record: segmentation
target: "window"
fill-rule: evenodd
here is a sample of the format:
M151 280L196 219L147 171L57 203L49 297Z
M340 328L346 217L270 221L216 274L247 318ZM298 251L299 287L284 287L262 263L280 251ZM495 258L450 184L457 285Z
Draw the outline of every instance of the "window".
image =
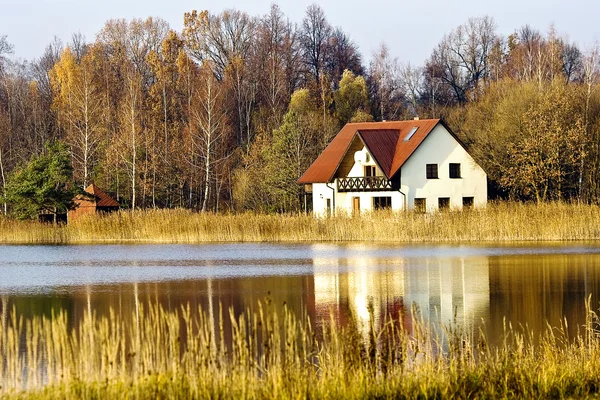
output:
M463 197L462 201L463 203L463 208L472 208L474 204L474 197Z
M391 197L387 196L389 197L374 197L373 200L373 207L375 210L386 209L391 208Z
M327 216L331 216L331 199L327 198L326 201L326 214Z
M438 208L440 211L449 210L450 206L450 198L438 198Z
M429 179L438 179L438 165L436 164L426 164L426 178Z
M417 212L426 212L426 199L424 198L415 198L414 201L414 210Z
M450 163L449 166L449 177L452 178L461 178L461 172L460 163Z
M374 166L365 166L364 169L365 177L369 177L376 176L376 167Z
M405 141L409 141L411 139L418 129L418 127L413 127L409 133L406 136L404 140Z

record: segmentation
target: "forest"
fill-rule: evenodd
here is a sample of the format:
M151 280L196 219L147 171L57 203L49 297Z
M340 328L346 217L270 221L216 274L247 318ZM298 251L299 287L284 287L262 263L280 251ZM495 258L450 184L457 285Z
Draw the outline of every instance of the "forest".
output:
M308 6L300 21L293 21L274 4L267 15L253 16L234 8L215 14L195 10L185 14L182 32L174 31L162 18L108 20L92 42L76 32L67 44L55 38L39 58L26 61L13 59L10 39L0 31L0 197L4 215L14 209L6 194L13 180L30 160L60 145L69 153L74 184L82 188L93 182L115 196L127 208L185 208L202 211L298 212L301 187L295 182L344 124L351 122L443 117L488 174L490 197L524 201L571 201L595 204L600 202L600 47L580 48L550 26L545 33L526 25L503 37L491 16L470 18L443 36L422 66L405 63L382 43L374 53L365 57L343 28L332 26L319 5Z

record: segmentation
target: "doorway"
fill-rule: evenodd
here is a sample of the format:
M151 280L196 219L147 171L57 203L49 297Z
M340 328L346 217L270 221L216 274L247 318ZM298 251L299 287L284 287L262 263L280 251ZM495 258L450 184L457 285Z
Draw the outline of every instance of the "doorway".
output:
M353 213L358 214L360 213L360 198L358 197L353 197Z

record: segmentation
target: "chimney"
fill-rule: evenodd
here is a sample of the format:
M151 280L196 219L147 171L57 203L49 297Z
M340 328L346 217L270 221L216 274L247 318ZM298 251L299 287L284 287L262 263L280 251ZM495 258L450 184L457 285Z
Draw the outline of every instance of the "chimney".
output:
M414 120L418 121L419 119L419 117L417 116L413 118L415 119Z

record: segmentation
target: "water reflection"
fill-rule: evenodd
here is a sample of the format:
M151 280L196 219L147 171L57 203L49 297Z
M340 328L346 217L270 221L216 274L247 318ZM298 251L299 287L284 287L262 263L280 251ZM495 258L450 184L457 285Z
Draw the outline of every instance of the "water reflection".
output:
M574 336L585 321L585 300L591 293L596 309L600 298L600 253L595 246L583 244L558 244L546 246L391 246L314 244L310 245L227 245L195 246L0 246L0 310L2 326L6 326L8 314L13 308L21 316L49 315L65 309L76 326L85 314L107 315L110 309L127 320L150 303L158 303L170 311L189 304L192 309L203 308L217 324L218 315L232 307L236 313L256 310L259 301L269 300L279 306L285 304L299 316L308 315L317 326L332 316L342 324L356 319L358 329L367 336L371 314L377 327L389 316L401 321L409 329L414 305L426 320L458 323L471 329L483 329L492 340L501 336L505 321L540 333L548 324L557 325L565 318L569 321L569 333Z
M489 274L488 257L451 257L385 258L360 256L349 258L314 257L315 305L315 314L318 320L327 320L332 311L339 321L351 317L356 318L359 327L366 338L372 313L375 326L380 326L386 317L402 320L407 328L412 318L411 313L416 310L425 320L466 325L478 325L489 318Z

